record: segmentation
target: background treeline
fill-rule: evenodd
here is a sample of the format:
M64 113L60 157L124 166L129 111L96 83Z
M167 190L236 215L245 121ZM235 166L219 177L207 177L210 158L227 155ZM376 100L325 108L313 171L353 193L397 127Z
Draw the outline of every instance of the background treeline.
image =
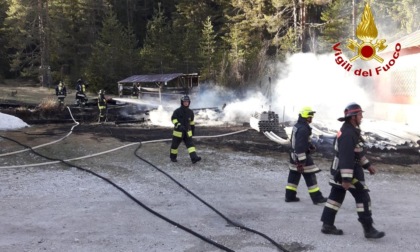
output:
M31 78L46 86L53 85L62 80L72 87L77 79L82 77L95 90L103 88L116 93L116 81L135 74L172 73L200 73L202 81L208 81L233 88L241 88L260 83L263 77L277 75L273 63L284 60L287 54L298 52L329 53L332 45L353 36L355 27L360 21L360 16L366 2L359 0L155 0L0 0L0 80L6 78ZM379 33L389 41L419 29L419 0L370 0Z

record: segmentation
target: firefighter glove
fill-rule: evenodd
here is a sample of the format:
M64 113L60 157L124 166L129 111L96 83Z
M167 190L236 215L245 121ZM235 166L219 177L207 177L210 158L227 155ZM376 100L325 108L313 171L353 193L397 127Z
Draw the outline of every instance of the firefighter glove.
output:
M297 162L296 165L297 170L299 173L303 173L304 171L304 164L302 163Z
M309 147L309 151L310 153L314 153L316 151L316 147L315 146L311 144Z
M186 130L185 126L184 126L180 124L177 126L177 129L180 131L186 131Z

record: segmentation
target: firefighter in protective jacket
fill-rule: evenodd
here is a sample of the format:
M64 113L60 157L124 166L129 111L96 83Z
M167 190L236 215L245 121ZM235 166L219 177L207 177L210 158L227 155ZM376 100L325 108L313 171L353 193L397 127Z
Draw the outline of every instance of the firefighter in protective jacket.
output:
M336 215L344 200L347 190L351 193L356 202L356 207L359 221L362 225L364 232L366 238L382 238L386 233L376 230L373 226L373 222L371 208L371 202L368 188L365 183L364 174L364 169L368 170L370 174L375 174L376 170L365 156L364 140L361 136L360 124L363 117L360 105L353 103L347 106L344 111L344 117L337 119L344 122L334 142L334 147L336 154L331 167L331 180L330 178L331 191L323 211L321 219L323 223L321 231L326 234L342 235L344 231L336 228L334 224Z
M87 98L86 93L85 95L86 89L86 85L82 79L78 79L76 86L76 95L75 100L76 98L76 104L80 106L81 105L85 105L88 99Z
M189 107L190 103L190 99L188 95L181 97L181 106L174 111L171 119L174 126L172 141L170 152L170 158L172 162L177 162L178 148L182 140L186 146L191 159L192 163L196 163L202 159L198 156L192 139L195 130L194 115L193 111Z
M309 194L314 204L322 203L326 202L327 198L324 198L317 183L316 173L321 170L314 164L311 154L316 150L316 148L311 141L312 128L309 126L315 113L310 107L303 107L300 112L298 120L293 128L291 138L291 145L292 149L290 153L290 160L288 182L286 187L285 200L287 202L296 202L300 200L297 196L297 188L302 174L307 186Z
M64 84L60 81L58 85L57 85L55 89L56 93L56 95L60 104L64 104L64 100L67 94L66 88Z

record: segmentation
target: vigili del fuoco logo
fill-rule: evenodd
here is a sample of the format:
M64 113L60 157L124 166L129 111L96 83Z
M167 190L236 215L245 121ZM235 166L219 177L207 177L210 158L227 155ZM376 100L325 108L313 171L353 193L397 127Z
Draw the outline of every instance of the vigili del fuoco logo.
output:
M378 32L371 9L368 3L366 3L361 19L361 21L358 25L356 31L356 35L360 42L358 40L348 39L346 47L352 51L354 55L349 61L343 58L344 54L340 48L340 43L335 44L333 48L335 52L335 62L349 72L351 71L353 67L352 63L359 59L366 61L374 60L383 65L373 68L366 69L358 68L353 71L354 75L368 77L375 75L379 75L383 72L389 71L399 57L399 51L401 50L401 46L398 42L395 46L395 50L392 58L384 65L384 59L377 54L387 48L386 39L377 39L378 35Z

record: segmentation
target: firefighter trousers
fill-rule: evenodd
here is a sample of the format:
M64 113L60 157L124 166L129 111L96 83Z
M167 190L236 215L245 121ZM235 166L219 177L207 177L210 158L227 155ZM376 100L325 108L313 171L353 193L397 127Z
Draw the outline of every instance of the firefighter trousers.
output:
M98 106L99 110L99 115L98 122L106 122L107 120L107 113L106 109L107 110L106 106Z
M321 221L325 224L334 225L336 215L344 200L345 199L346 191L344 188L336 186L332 186L331 191L322 213ZM356 208L359 219L358 220L363 224L372 224L373 222L371 208L371 202L369 194L367 190L358 190L352 188L348 190L354 198L356 203Z
M285 195L286 199L292 199L296 198L297 190L297 188L301 177L302 175L304 179L308 189L309 194L311 198L314 202L316 202L323 198L323 196L317 183L316 173L304 173L302 174L298 172L291 170L289 172L288 179L288 183L286 187L286 191Z
M172 140L172 142L170 152L170 156L171 160L176 160L178 153L178 148L181 142L184 142L187 148L187 150L191 159L192 160L196 160L198 157L196 153L196 149L194 144L193 141L192 136L189 136L188 133L183 132L181 137L173 135Z

